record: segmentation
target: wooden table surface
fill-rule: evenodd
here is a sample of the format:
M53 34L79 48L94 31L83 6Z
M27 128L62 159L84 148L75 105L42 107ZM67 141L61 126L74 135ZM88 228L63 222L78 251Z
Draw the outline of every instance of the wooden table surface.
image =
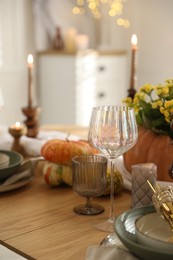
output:
M93 216L85 216L76 214L73 210L73 207L77 204L85 202L85 199L74 193L73 189L68 186L52 188L47 185L43 179L42 172L43 162L39 162L36 168L35 175L32 181L24 187L11 191L5 192L0 194L0 239L14 247L35 258L42 260L77 259L81 260L85 258L87 248L91 245L98 245L100 242L108 233L99 231L93 226L94 222L102 218L109 216L109 196L104 196L93 200L105 207L105 212L101 214ZM115 215L118 215L127 210L130 209L131 197L130 193L124 190L115 196Z

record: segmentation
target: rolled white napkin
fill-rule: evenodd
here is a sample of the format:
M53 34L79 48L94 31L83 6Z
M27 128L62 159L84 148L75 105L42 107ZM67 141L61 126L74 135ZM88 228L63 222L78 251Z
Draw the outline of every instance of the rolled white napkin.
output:
M38 138L30 138L26 136L22 136L20 140L20 143L23 145L24 149L28 155L33 156L39 156L40 154L41 148L46 141L53 139L58 139L65 140L67 137L68 136L68 139L71 140L77 140L82 139L78 136L70 134L69 137L68 134L69 133L57 131L40 131L37 137ZM10 150L13 142L13 137L8 133L7 129L4 129L0 134L0 149L9 150Z
M132 185L132 177L131 173L129 173L125 167L123 156L119 156L115 161L115 167L121 174L123 178L123 187L128 190L131 191Z

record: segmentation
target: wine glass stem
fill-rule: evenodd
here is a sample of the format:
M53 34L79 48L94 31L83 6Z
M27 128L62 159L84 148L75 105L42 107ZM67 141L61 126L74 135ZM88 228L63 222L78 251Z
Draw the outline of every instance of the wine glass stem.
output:
M88 197L87 195L86 204L86 208L92 208L92 197Z
M114 160L111 159L110 161L111 165L111 173L110 171L111 176L110 195L110 213L109 220L112 221L113 221L114 217Z

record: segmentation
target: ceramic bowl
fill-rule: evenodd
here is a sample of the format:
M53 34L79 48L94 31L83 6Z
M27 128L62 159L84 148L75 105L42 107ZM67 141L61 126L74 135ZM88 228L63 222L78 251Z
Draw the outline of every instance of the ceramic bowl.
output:
M151 260L155 259L160 260L172 260L173 258L173 253L169 253L161 248L159 248L155 249L148 246L142 245L142 244L138 242L136 234L136 220L143 216L156 212L154 206L152 205L150 206L146 206L129 210L125 212L116 218L115 223L115 230L117 235L123 244L134 254L139 257L139 259L147 260Z
M4 153L0 153L0 169L7 167L9 165L9 161L10 159L8 155Z
M154 213L148 214L137 219L135 223L136 229L136 235L137 241L141 244L151 248L153 248L157 250L160 249L164 251L169 253L173 253L173 233L170 226L168 222L158 214L156 212Z
M13 174L14 174L17 169L20 165L23 160L23 156L20 154L16 152L12 151L4 150L0 150L0 153L7 155L9 158L9 165L8 165L5 167L0 169L0 182L2 182Z

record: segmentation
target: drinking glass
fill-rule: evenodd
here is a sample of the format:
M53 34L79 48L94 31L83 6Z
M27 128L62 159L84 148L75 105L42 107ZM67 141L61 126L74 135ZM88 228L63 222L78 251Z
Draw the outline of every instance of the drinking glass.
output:
M104 207L100 205L94 204L92 203L92 199L99 196L103 194L106 189L106 180L107 162L107 158L102 156L96 155L88 155L84 156L76 156L72 158L72 168L73 184L73 188L75 192L81 196L86 197L86 202L85 204L81 204L74 207L74 211L79 214L88 215L93 215L101 213L104 211Z
M96 228L103 231L107 231L111 232L114 230L113 225L115 219L114 216L114 165L115 159L127 151L135 145L138 136L137 127L135 116L133 108L129 108L124 106L99 106L99 107L93 107L90 123L88 138L89 142L99 151L109 159L111 170L111 176L110 199L110 214L108 219L98 224Z

